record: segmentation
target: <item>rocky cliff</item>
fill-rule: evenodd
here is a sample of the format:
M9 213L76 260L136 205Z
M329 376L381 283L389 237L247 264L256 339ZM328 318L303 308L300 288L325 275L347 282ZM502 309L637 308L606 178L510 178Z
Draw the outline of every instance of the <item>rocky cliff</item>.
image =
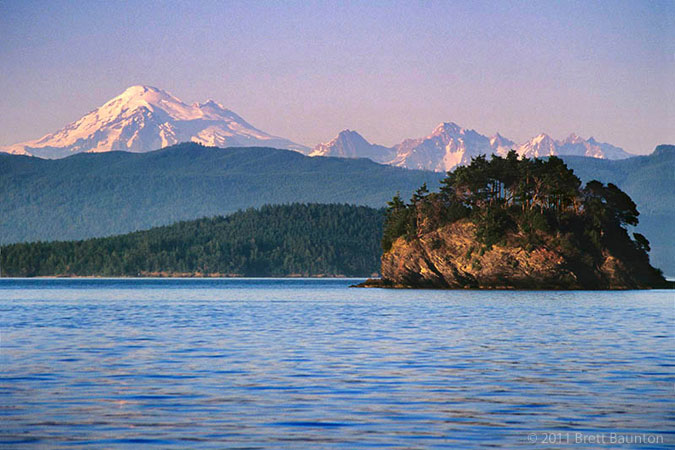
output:
M649 257L650 245L647 237L633 231L639 222L637 206L629 196L612 183L604 184L596 180L589 181L582 189L581 181L561 159L553 156L545 160L522 158L510 151L505 158L494 156L489 160L483 157L474 158L469 166L459 167L442 180L440 192L429 192L426 185L420 186L407 204L397 194L388 205L383 233L382 280L371 281L365 285L406 287L504 289L633 289L669 287L661 272L650 265Z
M594 253L560 244L554 236L543 236L543 244L527 249L519 243L521 237L516 234L509 235L503 242L488 249L478 244L475 239L475 225L464 219L420 235L414 239L398 238L382 257L382 280L368 280L364 285L370 287L514 289L637 289L667 287L667 283L659 272L642 259L627 261L612 254L608 249Z

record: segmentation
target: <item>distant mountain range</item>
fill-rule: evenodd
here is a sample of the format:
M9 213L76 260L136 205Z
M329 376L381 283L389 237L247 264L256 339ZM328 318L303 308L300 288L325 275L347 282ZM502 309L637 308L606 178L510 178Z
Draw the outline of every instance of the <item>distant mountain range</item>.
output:
M371 159L377 162L407 168L445 172L451 170L457 166L469 164L473 157L495 154L504 156L512 149L522 156L529 157L538 157L555 155L564 156L570 155L606 159L623 159L635 156L613 145L597 142L594 138L584 139L574 134L563 140L555 140L545 134L541 134L519 145L513 141L498 134L488 137L450 122L439 124L428 137L414 139L407 139L392 148L369 143L357 132L350 130L341 131L333 140L316 146L310 156L332 156L348 158L362 157Z
M563 140L555 140L543 133L519 145L498 134L488 137L450 122L440 124L426 137L406 140L392 147L371 144L355 131L344 130L335 138L312 149L284 138L271 135L254 127L237 114L212 100L202 103L187 104L169 93L155 87L138 85L130 87L120 95L62 129L37 139L0 148L4 152L53 159L85 152L96 153L112 151L146 152L184 142L193 142L216 147L269 147L293 150L312 156L332 156L346 158L368 158L376 162L406 168L444 172L470 162L471 158L484 154L505 155L511 148L524 156L531 157L555 155L571 155L607 159L621 159L634 156L620 148L591 139L584 139L574 134Z
M0 148L7 153L38 156L45 158L60 158L82 152L98 153L119 150L134 152L146 152L184 142L195 142L210 146L223 147L245 147L256 146L280 148L308 152L308 148L284 138L273 136L254 127L234 112L211 100L204 103L187 104L165 91L153 86L131 86L120 95L62 129L38 139Z

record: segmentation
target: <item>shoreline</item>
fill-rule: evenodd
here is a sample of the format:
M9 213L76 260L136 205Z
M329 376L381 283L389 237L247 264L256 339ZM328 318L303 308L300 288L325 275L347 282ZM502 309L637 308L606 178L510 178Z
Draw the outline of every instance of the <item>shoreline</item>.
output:
M664 286L640 288L587 288L569 288L567 289L558 287L546 288L539 287L530 289L522 287L504 286L482 287L449 287L427 286L415 286L397 283L381 278L369 278L363 282L350 286L350 288L374 288L398 290L402 289L415 290L430 290L453 291L510 291L515 292L519 291L528 292L573 291L589 291L593 292L602 291L637 291L660 290L675 290L675 280L667 280Z
M84 276L76 275L47 275L22 277L6 276L0 277L0 281L5 280L53 280L62 279L66 280L71 279L127 279L132 280L155 279L161 280L164 279L196 279L200 280L215 279L289 279L338 279L353 280L368 279L368 276L317 275L311 276L300 275L278 276L256 276L234 275L220 275L222 274L205 275L174 274L176 275L165 275L117 276L108 276L88 275Z
M354 276L330 276L326 275L316 276L302 276L298 275L286 276L252 276L230 275L207 275L203 276L175 274L170 276L157 276L153 275L141 276L46 276L24 277L0 277L0 281L23 280L168 280L282 280L364 280L356 284L350 284L348 288L360 288L402 290L447 291L487 291L502 292L506 291L517 292L560 292L583 291L594 292L668 290L675 290L675 280L666 280L666 286L642 288L616 288L612 289L606 288L571 288L567 289L558 287L546 288L530 288L507 286L483 287L455 287L417 286L395 283L385 279Z

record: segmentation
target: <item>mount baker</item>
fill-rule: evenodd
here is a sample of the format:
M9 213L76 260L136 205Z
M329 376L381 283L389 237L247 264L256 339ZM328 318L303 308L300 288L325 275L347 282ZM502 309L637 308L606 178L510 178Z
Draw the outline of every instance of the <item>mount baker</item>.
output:
M212 100L189 105L167 92L154 87L137 85L130 87L120 95L62 129L38 139L0 148L4 152L50 158L60 158L78 153L116 151L147 152L185 141L197 142L208 146L227 147L248 147L261 146L293 150L311 156L330 156L348 158L368 158L376 162L407 168L440 171L448 171L459 165L468 164L474 156L494 154L504 155L513 148L520 156L531 157L558 155L573 155L607 159L623 159L633 155L617 147L573 134L563 140L555 140L543 133L519 145L498 134L488 137L450 122L439 124L429 136L416 139L407 139L395 146L389 147L370 143L355 131L344 130L329 142L320 144L312 149L284 138L271 135L254 127L235 113Z
M146 152L188 141L197 142L208 146L227 147L239 147L260 146L287 149L306 152L308 148L284 138L273 136L252 126L237 114L212 100L206 102L189 105L167 92L154 87L137 85L130 87L121 94L57 132L46 135L42 138L5 147L0 150L11 153L37 156L45 158L59 158L82 152L103 152L119 150L133 152Z

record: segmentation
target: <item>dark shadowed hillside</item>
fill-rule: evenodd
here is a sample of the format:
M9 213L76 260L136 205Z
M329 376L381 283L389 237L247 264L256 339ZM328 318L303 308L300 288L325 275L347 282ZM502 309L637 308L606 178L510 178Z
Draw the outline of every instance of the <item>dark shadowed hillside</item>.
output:
M637 205L640 212L638 230L650 240L652 249L650 255L653 264L663 270L666 275L675 277L675 242L673 238L672 225L675 221L675 145L659 145L651 155L635 157L623 160L603 160L592 158L567 156L563 158L569 167L585 182L596 179L606 183L614 183L629 195Z
M195 220L124 235L83 241L17 244L2 247L0 263L6 276L72 275L123 276L150 275L197 275L286 276L293 275L316 276L323 275L368 276L379 270L380 246L384 216L383 210L347 205L293 204L278 206L265 206L258 210L240 211L229 216Z
M310 158L296 152L264 148L207 148L191 142L153 152L141 154L118 152L95 154L81 154L58 160L51 160L0 154L0 243L42 240L70 240L124 233L206 216L224 215L245 208L296 202L347 203L381 207L397 191L408 197L417 186L426 181L436 186L443 174L408 170L380 165L364 159Z

